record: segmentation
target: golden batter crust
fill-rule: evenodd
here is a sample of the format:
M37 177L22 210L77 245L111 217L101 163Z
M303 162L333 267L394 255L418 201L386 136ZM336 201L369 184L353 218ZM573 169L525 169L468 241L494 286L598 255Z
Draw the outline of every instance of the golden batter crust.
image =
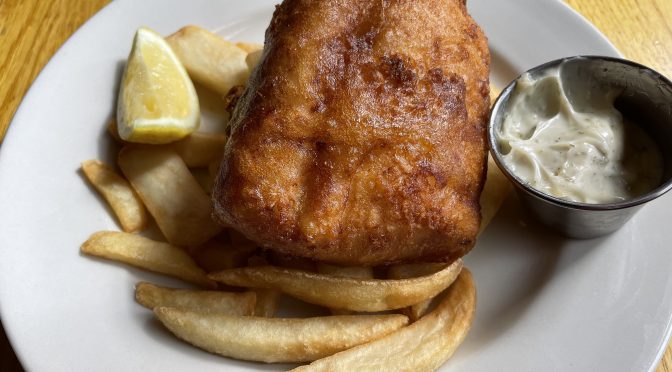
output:
M485 128L489 105L489 53L485 36L467 13L463 0L285 0L276 10L266 34L264 54L234 112L231 123L231 135L214 191L215 216L225 225L233 227L261 245L285 254L345 265L370 265L414 261L452 261L468 252L473 247L480 222L479 196L484 182L486 162Z

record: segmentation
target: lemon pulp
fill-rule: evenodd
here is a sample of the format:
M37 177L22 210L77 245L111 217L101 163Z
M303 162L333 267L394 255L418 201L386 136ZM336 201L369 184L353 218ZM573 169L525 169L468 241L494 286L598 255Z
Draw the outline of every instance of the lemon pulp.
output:
M136 33L131 51L122 80L119 96L117 110L119 134L122 139L132 142L159 144L172 142L187 136L198 128L200 115L198 100L194 87L183 66L163 38L155 32L146 28L140 28Z

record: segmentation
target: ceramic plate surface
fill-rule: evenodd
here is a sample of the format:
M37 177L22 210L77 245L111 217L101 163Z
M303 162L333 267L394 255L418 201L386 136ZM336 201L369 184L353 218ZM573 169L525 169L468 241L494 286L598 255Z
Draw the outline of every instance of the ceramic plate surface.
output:
M19 108L0 151L0 308L3 324L22 363L30 371L196 370L200 371L275 370L287 367L241 362L215 356L178 341L160 327L148 311L133 302L133 285L141 279L173 285L177 282L117 264L81 256L78 247L94 231L119 228L101 200L84 181L78 170L80 162L93 157L112 161L111 143L102 127L113 111L119 75L136 29L144 24L166 35L187 24L198 24L235 40L261 41L274 9L272 2L264 0L233 1L117 0L98 13L64 45L40 74ZM517 199L512 195L465 262L475 275L478 291L477 318L466 341L442 371L643 371L654 368L669 333L672 310L672 278L670 274L672 231L668 224L672 202L672 193L643 208L623 229L608 237L583 241L565 240L536 225L521 210ZM583 54L616 56L619 52L585 20L557 0L469 0L469 9L489 37L493 56L492 82L501 87L527 68L561 57Z

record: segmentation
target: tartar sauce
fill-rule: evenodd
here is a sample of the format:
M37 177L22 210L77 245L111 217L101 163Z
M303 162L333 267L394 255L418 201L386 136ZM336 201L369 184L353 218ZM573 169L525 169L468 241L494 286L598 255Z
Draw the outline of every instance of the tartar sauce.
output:
M563 75L561 66L534 77L526 73L518 81L508 103L509 108L497 133L498 141L505 165L515 174L536 189L556 197L572 201L587 203L607 203L627 200L646 193L659 185L662 178L662 155L656 144L641 128L624 118L614 106L614 102L620 93L617 89L599 86L592 82Z

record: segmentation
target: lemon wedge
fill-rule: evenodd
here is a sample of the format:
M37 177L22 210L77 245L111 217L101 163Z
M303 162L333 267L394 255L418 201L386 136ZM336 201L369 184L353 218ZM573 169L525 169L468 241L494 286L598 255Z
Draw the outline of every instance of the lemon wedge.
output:
M178 140L195 131L200 124L200 113L198 99L194 86L185 69L162 36L147 28L139 28L135 35L132 47L121 82L117 108L118 129L120 137L126 141L153 144L163 144Z

